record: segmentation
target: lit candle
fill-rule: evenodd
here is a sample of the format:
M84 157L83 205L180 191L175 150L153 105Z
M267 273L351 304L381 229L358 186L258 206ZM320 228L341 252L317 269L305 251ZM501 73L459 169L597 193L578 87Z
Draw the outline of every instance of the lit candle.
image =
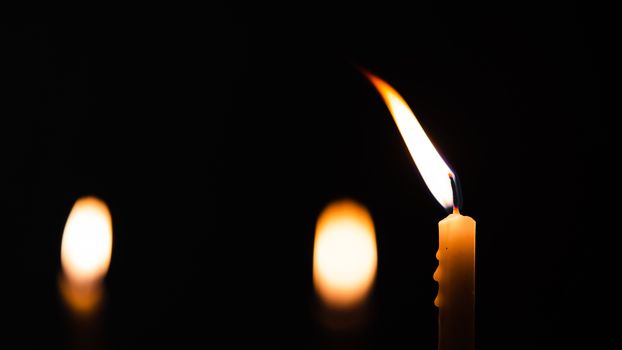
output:
M101 329L99 324L105 293L103 281L109 267L112 248L112 222L110 213L105 203L96 197L83 197L76 201L69 215L64 229L61 246L61 257L62 273L59 279L59 284L61 295L70 314L72 322L72 332L71 339L76 348L98 348L102 346L100 336Z
M446 218L439 222L439 250L437 254L439 265L433 277L439 284L439 289L435 304L439 309L439 328L438 349L443 350L456 349L467 350L474 349L474 312L475 290L475 221L470 217L461 215L459 211L461 203L460 191L455 174L444 161L432 144L413 113L399 93L384 81L368 72L364 72L380 93L388 107L412 157L427 186L440 204L451 212Z
M371 216L365 207L358 203L351 200L341 200L329 204L323 211L317 220L313 258L313 280L316 292L323 305L322 321L326 327L338 331L354 331L365 323L367 300L375 279L377 267L377 247L374 226Z

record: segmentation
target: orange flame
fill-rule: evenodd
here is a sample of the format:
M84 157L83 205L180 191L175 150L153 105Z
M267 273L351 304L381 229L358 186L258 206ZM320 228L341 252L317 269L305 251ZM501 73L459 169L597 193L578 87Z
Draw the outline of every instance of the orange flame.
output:
M81 312L87 312L96 307L102 296L101 283L109 268L112 249L112 222L110 213L105 203L96 197L84 197L76 201L70 213L65 226L61 246L61 261L64 277L60 283L61 293L69 305L75 310Z
M450 177L446 175L454 176L453 172L445 162L437 151L428 137L412 111L399 93L394 88L378 77L368 72L364 71L365 74L380 93L388 107L414 161L425 182L429 189L440 204L447 209L454 207L453 198L453 194Z
M314 246L313 269L314 285L319 296L326 305L336 309L350 309L358 305L367 297L375 278L377 267L377 253L375 233L373 222L369 213L362 205L350 200L341 200L333 203L326 207L318 219Z

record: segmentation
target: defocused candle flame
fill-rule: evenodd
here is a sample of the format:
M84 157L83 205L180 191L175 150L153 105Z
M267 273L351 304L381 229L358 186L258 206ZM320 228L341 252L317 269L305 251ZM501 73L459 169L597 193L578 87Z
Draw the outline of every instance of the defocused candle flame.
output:
M377 267L377 253L375 232L373 222L369 213L362 205L350 200L335 201L324 209L317 222L314 248L313 267L313 276L315 288L322 301L328 306L335 309L350 309L357 306L367 297L375 278Z
M69 215L64 229L61 246L61 263L63 271L63 277L60 284L62 294L70 307L79 312L88 312L97 306L102 296L102 281L109 268L112 249L112 222L110 213L105 203L96 197L84 197L76 201Z
M426 184L438 202L447 209L451 209L454 205L453 200L453 194L450 177L454 176L453 172L446 163L435 148L406 102L396 90L380 78L366 71L364 73L380 93L388 107L414 161Z

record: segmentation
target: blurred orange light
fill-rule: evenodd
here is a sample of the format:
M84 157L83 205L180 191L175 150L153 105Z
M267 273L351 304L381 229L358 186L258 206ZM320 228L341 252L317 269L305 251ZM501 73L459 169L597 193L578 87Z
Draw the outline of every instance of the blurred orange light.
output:
M341 200L333 203L326 207L318 219L315 238L313 264L313 276L315 288L320 298L327 306L337 309L350 309L360 304L368 295L375 279L377 267L377 252L375 232L373 222L370 214L362 205L350 200Z
M109 268L112 249L112 222L110 213L105 203L96 197L84 197L76 201L69 215L64 229L61 246L61 262L63 274L60 284L61 293L69 305L75 310L81 312L87 312L96 307L102 296L102 288L101 283Z

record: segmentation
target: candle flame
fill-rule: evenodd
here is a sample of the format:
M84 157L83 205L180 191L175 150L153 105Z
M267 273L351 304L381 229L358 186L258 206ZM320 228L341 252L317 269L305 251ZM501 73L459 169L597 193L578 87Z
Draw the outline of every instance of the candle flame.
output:
M335 309L351 309L359 304L367 297L375 278L377 267L377 253L375 233L373 222L369 213L362 205L350 200L343 200L332 203L324 209L317 222L314 250L313 265L313 275L315 288L322 301L328 306Z
M93 285L99 284L107 272L110 264L112 248L112 222L110 213L105 203L96 197L83 197L76 201L69 215L64 229L61 246L61 263L63 271L68 283L74 286L82 288L88 288Z
M445 162L433 145L414 114L400 94L392 87L387 83L378 77L364 70L365 74L381 95L387 105L413 159L426 184L433 195L440 204L447 209L451 209L454 205L452 187L450 178L455 176L453 172Z

